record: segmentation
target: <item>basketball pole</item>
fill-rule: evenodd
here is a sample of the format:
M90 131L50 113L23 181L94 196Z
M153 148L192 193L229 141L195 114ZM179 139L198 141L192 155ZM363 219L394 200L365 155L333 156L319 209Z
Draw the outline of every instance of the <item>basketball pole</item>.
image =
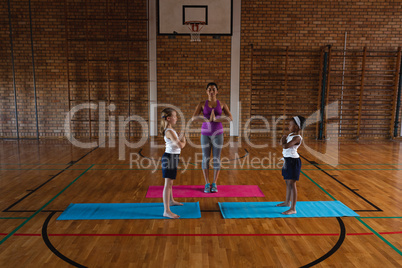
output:
M345 32L344 46L343 57L342 75L341 93L341 97L340 112L340 123L339 128L340 126L340 133L338 134L342 135L342 123L343 109L344 91L344 80L345 68L346 54L347 36L347 32Z
M241 42L241 0L233 0L233 34L231 38L231 73L230 96L230 109L233 116L233 120L230 125L230 136L239 136L239 123L240 115L241 103L239 99L240 85L240 74Z
M398 135L399 117L401 103L401 99L402 81L402 59L401 57L400 62L399 79L397 95L396 111L395 116L394 133L394 137L397 137ZM402 136L402 127L401 129L400 136ZM400 53L401 49L399 46L399 51Z
M324 61L322 73L322 86L321 91L322 89L321 98L320 116L319 135L318 140L322 140L323 139L324 119L325 101L326 97L326 88L327 84L326 80L327 72L328 52L326 50L324 53Z
M156 107L157 101L157 30L156 17L157 11L156 4L156 0L149 0L148 11L148 56L149 66L148 70L149 82L149 100L148 104L149 110L149 136L153 137L158 135L157 130L157 111Z

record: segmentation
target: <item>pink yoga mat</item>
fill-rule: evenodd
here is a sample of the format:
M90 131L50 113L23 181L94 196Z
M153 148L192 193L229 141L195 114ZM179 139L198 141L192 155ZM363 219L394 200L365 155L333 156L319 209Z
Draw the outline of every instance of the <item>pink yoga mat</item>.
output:
M204 185L179 185L177 186L173 186L173 196L178 198L183 197L264 197L264 195L260 188L256 185L217 185L218 193L204 193ZM163 186L149 186L146 198L162 198L163 190Z

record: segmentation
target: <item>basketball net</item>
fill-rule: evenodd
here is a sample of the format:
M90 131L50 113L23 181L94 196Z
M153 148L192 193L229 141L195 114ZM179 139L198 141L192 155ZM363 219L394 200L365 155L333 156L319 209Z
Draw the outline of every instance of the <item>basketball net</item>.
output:
M186 21L185 23L188 27L190 30L190 34L191 38L190 41L193 42L199 42L201 41L200 37L200 33L203 27L206 23L202 21Z

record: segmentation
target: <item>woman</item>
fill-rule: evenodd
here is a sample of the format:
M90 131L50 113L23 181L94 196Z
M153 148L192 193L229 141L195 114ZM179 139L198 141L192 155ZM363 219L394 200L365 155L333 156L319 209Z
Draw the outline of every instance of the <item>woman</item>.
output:
M206 88L206 92L208 97L207 101L201 101L197 106L193 115L192 120L200 120L204 121L201 130L201 144L203 156L202 163L202 168L206 185L205 183L204 193L214 193L218 192L216 184L220 170L220 158L223 145L223 129L222 122L228 122L232 121L232 116L228 107L226 104L217 100L218 88L217 83L209 83ZM209 165L211 150L213 155L214 178L212 184L209 183ZM227 116L221 116L222 112ZM199 116L202 112L203 116Z

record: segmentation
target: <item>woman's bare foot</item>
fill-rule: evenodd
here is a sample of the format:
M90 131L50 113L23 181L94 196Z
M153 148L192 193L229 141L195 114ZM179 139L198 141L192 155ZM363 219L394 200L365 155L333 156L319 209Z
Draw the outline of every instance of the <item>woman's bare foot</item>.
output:
M175 214L170 211L169 212L165 212L164 211L163 216L166 217L174 219L181 217L180 216Z
M290 209L286 211L281 214L286 215L296 214L297 213L295 209Z
M170 204L170 206L183 206L183 203L182 203L175 201L171 201Z
M291 204L285 202L283 203L277 204L276 207L289 207L290 205Z

